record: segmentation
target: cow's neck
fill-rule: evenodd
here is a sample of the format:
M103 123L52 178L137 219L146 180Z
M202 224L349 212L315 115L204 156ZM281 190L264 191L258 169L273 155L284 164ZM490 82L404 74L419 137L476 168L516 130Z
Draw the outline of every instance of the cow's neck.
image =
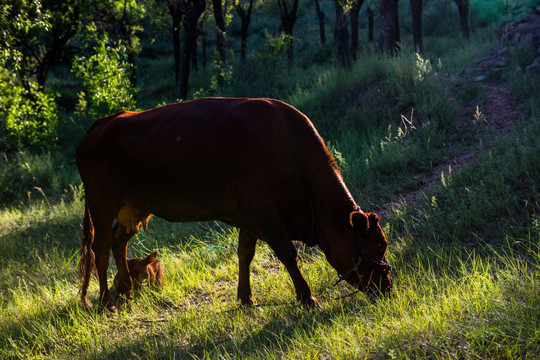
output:
M339 238L339 234L345 233L350 230L349 216L351 212L357 210L358 206L356 204L337 169L333 167L326 167L325 174L321 174L319 169L319 175L316 177L318 181L312 187L312 211L320 247L324 250L330 242L335 241L335 237Z
M353 265L357 254L350 253L350 249L354 249L354 245L357 240L355 237L350 221L350 213L358 209L358 207L342 179L340 174L336 171L331 182L329 178L316 186L317 190L313 200L314 218L314 229L316 233L317 241L318 245L325 255L329 263L337 270L338 274L343 274Z

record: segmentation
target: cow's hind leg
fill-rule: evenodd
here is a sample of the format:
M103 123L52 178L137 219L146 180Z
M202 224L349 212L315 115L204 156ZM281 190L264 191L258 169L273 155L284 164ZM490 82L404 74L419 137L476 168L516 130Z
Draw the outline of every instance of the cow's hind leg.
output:
M296 292L298 300L305 306L315 306L319 303L317 301L313 296L311 290L307 282L303 276L298 266L297 255L297 251L291 240L288 239L285 232L275 234L277 233L271 230L266 233L270 235L266 240L278 258L285 266L293 282Z
M134 230L128 231L127 227L117 222L113 228L112 232L113 236L113 242L112 246L113 254L118 273L116 278L117 280L117 285L116 290L119 296L117 300L117 305L121 305L126 301L132 299L132 280L129 274L129 271L127 263L127 248L129 239L137 232Z
M112 242L112 232L111 232L113 217L109 217L102 215L99 217L96 216L94 220L95 234L94 242L92 246L95 256L95 263L98 276L100 290L99 293L99 302L100 308L107 309L113 313L116 309L111 300L110 294L107 281L107 272ZM95 210L93 213L97 213Z
M250 282L250 265L255 253L257 238L245 230L240 229L239 238L238 250L237 250L239 262L239 276L238 291L237 295L243 306L244 305L252 305L256 303L252 294Z

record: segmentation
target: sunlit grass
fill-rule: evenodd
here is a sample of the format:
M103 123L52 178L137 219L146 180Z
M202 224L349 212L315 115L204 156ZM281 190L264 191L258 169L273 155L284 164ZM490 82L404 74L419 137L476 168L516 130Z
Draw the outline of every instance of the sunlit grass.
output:
M467 251L460 245L426 244L405 236L389 248L389 260L395 266L393 295L373 302L362 294L340 298L352 290L346 285L332 286L336 274L319 251L299 248L301 266L321 304L317 309L303 309L294 299L294 291L288 275L267 246L260 243L252 268L254 293L260 305L252 308L240 307L236 299L237 270L235 248L237 232L233 229L202 226L199 230L207 240L203 242L193 238L158 250L165 269L165 285L160 292L146 288L135 294L133 303L115 315L100 312L97 308L85 310L78 302L76 277L66 274L76 269L73 260L51 256L46 261L33 258L19 260L4 267L4 273L14 272L16 266L31 266L31 272L47 275L38 281L39 275L10 282L9 289L2 288L2 339L0 349L3 358L51 357L58 358L203 358L367 358L417 358L524 357L539 351L540 333L537 326L540 316L539 268L540 262L538 247L531 248L526 260L493 248ZM97 303L97 281L91 281L90 301ZM36 216L36 208L30 208L17 215L23 219ZM67 262L71 269L55 274L51 268L64 268ZM158 237L170 232L173 226L152 235ZM10 229L5 227L1 234L3 240ZM77 228L69 231L75 239L78 235ZM9 219L11 214L2 214L2 220ZM155 222L158 229L166 226Z

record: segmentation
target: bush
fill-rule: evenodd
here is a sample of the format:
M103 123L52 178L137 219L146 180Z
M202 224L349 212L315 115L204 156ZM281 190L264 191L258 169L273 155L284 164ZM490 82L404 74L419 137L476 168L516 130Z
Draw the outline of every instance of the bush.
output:
M20 80L16 78L14 72L9 70L5 60L0 58L0 149L25 147L31 146L45 147L55 143L57 135L57 129L62 119L58 115L55 101L56 95L43 93L43 89L39 89L35 82L29 81L24 87Z
M132 66L127 60L125 54L125 47L119 44L108 45L108 39L106 35L102 35L98 40L90 55L79 57L73 60L72 70L83 82L85 90L79 93L79 102L77 106L77 114L81 115L92 120L115 112L121 110L134 110L136 106L135 95L137 90L131 85L129 76Z
M15 83L8 75L2 77L0 84L0 116L4 122L1 126L0 132L5 131L5 138L0 135L0 141L4 138L5 144L0 144L0 147L9 148L18 148L30 146L34 146L45 147L55 143L57 136L57 129L61 120L58 115L57 108L55 101L56 95L47 94L39 90L37 84L32 82L28 84L28 88L25 88Z

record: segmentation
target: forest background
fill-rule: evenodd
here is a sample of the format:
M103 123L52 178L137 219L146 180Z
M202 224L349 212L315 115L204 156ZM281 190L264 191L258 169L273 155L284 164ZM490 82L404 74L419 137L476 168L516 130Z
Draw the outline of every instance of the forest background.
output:
M501 27L523 18L539 4L529 0L374 0L370 1L290 0L92 1L0 0L0 308L0 358L536 358L540 352L540 137L539 69L529 68L539 50L517 45L507 49L503 66L480 70L475 62L493 52ZM137 293L131 307L113 316L83 308L77 301L77 264L84 196L72 154L92 121L121 109L141 110L180 100L205 96L262 96L283 99L309 116L329 146L355 199L363 209L379 212L390 243L388 257L394 268L394 296L374 302L363 295L345 296L352 290L345 285L332 286L337 276L319 251L298 246L301 267L322 306L311 311L293 302L294 291L286 272L265 244L259 244L252 268L254 293L261 306L240 308L236 300L237 262L235 252L237 231L220 223L172 224L153 218L148 229L130 240L129 256L145 256L157 249L165 269L165 286L158 292L146 288ZM90 300L97 304L97 283L92 281Z

